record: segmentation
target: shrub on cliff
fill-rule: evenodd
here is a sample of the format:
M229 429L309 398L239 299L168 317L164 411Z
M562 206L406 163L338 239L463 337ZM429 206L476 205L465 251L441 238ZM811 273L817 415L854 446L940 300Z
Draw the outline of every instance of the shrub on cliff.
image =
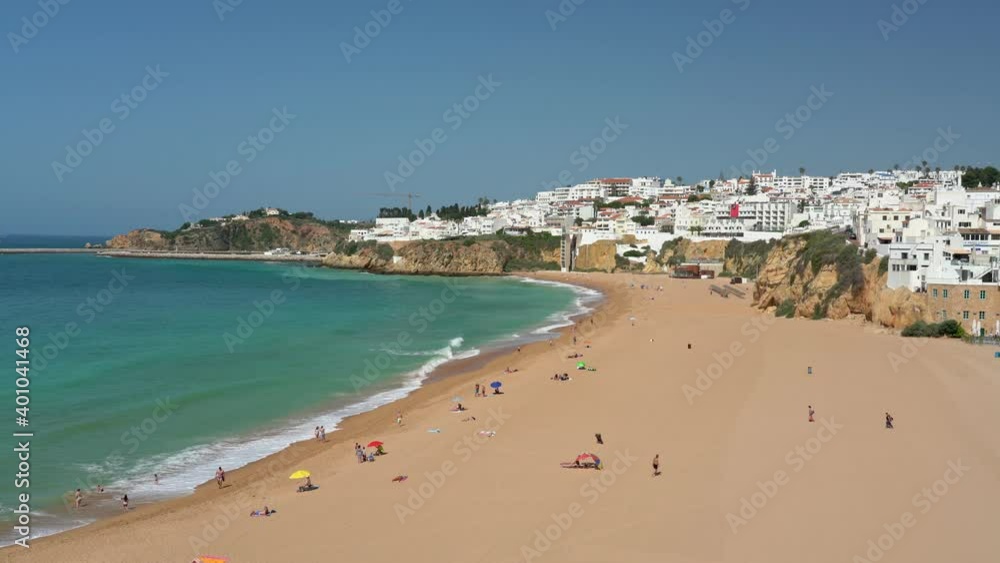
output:
M795 302L791 299L786 299L776 308L775 312L775 316L777 317L794 318L796 310L796 306Z
M825 299L826 304L846 292L853 292L862 289L865 283L861 256L858 248L848 242L846 235L827 231L816 231L805 235L793 238L806 241L796 263L795 272L799 275L805 274L807 268L811 269L813 275L817 275L824 266L833 266L837 275L837 282L830 290Z
M392 247L388 244L378 244L375 248L376 254L380 259L387 262L392 260L394 256L394 251Z
M759 268L766 260L770 252L775 246L775 241L754 241L747 244L732 238L726 247L724 257L727 265L733 264L734 269L733 274L744 277L751 277L757 274Z

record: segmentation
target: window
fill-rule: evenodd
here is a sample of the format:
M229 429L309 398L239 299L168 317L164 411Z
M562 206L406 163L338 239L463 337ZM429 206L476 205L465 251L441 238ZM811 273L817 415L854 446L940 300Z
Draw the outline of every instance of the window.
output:
M949 291L946 289L944 289L943 292L943 298L947 299L949 296Z
M985 290L981 290L980 293L980 300L985 300L987 297L987 293Z
M948 315L947 310L943 310L945 309L941 310L941 316L942 320L943 320L947 319Z
M934 288L932 292L933 293L933 297L936 298L938 297L938 289Z
M964 290L963 295L964 299L969 299L971 294L971 291L969 290Z
M980 311L979 314L979 320L985 320L986 316L986 315L985 311Z
M969 319L969 311L963 311L963 313L962 315L965 320Z

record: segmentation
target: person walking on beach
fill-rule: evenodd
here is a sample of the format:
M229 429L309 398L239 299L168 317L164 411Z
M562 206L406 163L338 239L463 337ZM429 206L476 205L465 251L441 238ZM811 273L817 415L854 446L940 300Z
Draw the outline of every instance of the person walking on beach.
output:
M154 473L154 483L155 485L159 485L159 481L158 474Z
M480 384L478 383L476 384L475 385L475 396L478 397L480 396Z
M220 489L223 487L225 480L225 474L221 466L217 468L216 477L217 484Z
M894 428L893 424L893 420L894 420L890 413L886 412L885 415L885 425L886 429L892 429Z
M318 426L314 428L314 438L318 441L320 438L320 427Z
M326 440L326 435L325 426L320 426L320 438L324 443Z
M396 418L396 422L397 426L401 426L402 424L403 419L402 412L398 410Z
M128 496L127 494L124 494L122 498L122 502L123 510L126 511L128 510L128 505L129 501Z
M810 404L808 407L808 422L814 422L814 416L815 412L811 406Z
M656 454L653 459L652 463L653 469L653 477L658 476L660 475L659 466L659 454Z
M82 504L82 493L80 489L78 488L75 492L75 506L78 510L81 506Z
M602 435L601 433L595 433L595 437L597 444L602 445L604 444L603 440Z

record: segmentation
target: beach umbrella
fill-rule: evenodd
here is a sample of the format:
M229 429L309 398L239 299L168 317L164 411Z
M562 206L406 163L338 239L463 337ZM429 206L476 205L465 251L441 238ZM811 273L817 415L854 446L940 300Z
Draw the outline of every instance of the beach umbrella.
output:
M585 362L578 362L577 364L577 368L580 369L584 369L586 366Z
M298 470L288 477L291 479L300 479L307 478L311 476L311 472L304 470Z
M367 447L371 448L375 448L379 447L383 445L383 442L375 440L369 443L368 443Z
M503 384L499 381L495 381L490 384L490 385L492 388L497 389L501 387L502 385Z
M201 563L226 563L230 560L228 558L213 556L207 556L203 555L198 558Z

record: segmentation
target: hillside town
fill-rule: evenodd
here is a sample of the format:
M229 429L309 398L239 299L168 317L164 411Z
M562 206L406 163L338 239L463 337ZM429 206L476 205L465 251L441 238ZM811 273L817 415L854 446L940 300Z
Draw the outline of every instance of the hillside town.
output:
M915 292L927 292L938 320L959 319L971 333L1000 333L1000 184L963 186L964 170L934 170L922 169L840 173L835 177L808 176L802 168L798 176L779 176L777 171L755 172L748 178L705 180L692 184L655 177L603 178L538 193L534 199L490 203L486 214L444 221L432 213L418 218L377 218L373 228L351 230L352 240L400 241L486 235L502 230L511 235L528 230L572 237L575 249L601 240L620 240L630 235L642 245L658 250L664 242L682 237L696 241L715 239L769 240L816 230L845 231L860 249L873 250L888 261L888 288L905 287ZM628 252L630 245L619 245L619 254Z

